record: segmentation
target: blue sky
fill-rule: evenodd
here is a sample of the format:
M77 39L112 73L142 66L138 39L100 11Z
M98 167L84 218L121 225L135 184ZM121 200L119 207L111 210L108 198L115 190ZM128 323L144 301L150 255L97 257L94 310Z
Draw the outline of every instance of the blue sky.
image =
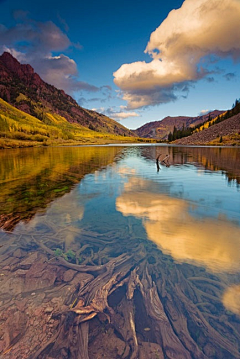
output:
M136 128L147 122L160 120L167 116L176 116L181 115L196 116L202 112L217 109L228 109L240 94L239 80L240 74L240 0L169 0L168 2L160 0L137 1L124 0L120 2L107 0L97 1L91 0L87 2L70 0L66 2L40 0L32 1L0 0L0 51L9 51L23 63L30 63L44 80L64 90L75 98L82 107L95 109L119 121L128 128Z

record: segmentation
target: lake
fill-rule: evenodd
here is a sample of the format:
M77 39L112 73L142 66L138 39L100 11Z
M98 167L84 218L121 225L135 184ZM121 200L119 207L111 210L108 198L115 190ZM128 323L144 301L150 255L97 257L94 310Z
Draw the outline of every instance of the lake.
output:
M117 359L208 358L227 359L240 358L240 148L193 147L154 145L128 145L42 148L1 150L0 159L0 353L4 358L39 359L44 358Z

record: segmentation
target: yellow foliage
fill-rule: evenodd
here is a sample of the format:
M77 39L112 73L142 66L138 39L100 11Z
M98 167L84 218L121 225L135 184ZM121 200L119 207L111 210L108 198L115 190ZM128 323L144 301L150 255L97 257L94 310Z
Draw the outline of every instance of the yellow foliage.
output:
M29 100L24 94L20 93L18 97L16 99L17 102L24 101L28 101Z
M65 118L61 116L56 114L52 114L47 112L46 114L45 112L45 114L49 120L53 122L54 124L67 123L69 122L65 119Z
M117 135L113 134L97 132L75 123L70 123L63 117L55 113L46 112L42 112L43 117L46 121L46 123L12 106L0 98L0 148L33 146L63 144L68 145L80 143L83 144L98 144L122 142L138 142L138 138Z
M209 121L206 121L200 128L195 130L194 133L196 132L200 132L200 131L204 130L204 129L209 127L209 123L210 125L210 126L214 124L214 121L216 121L217 117L221 118L222 117L227 113L225 112L221 114L220 115L214 118Z

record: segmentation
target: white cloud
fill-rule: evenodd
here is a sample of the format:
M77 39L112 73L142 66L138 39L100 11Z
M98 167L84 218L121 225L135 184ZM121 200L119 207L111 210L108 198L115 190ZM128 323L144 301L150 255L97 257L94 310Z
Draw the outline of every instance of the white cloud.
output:
M96 92L101 90L97 87L89 84L78 79L78 73L77 66L74 60L63 54L61 52L72 47L79 47L79 44L73 45L65 33L51 21L43 22L37 22L31 19L27 18L27 13L20 11L15 12L15 18L17 22L14 26L8 28L0 24L0 52L8 51L22 63L30 63L36 72L47 82L71 94L75 91L81 91ZM55 57L53 53L60 53Z
M103 107L99 107L101 108L93 108L90 110L100 113L104 113L105 112L105 108Z
M140 117L140 114L134 111L126 111L126 106L119 105L119 109L114 106L114 107L107 108L107 109L103 107L91 109L97 112L102 113L107 116L116 120L121 120L129 118L138 117Z
M138 113L134 112L115 112L115 113L113 112L111 116L116 119L124 119L132 117L139 117L140 115Z
M20 62L26 62L26 55L23 53L14 49L15 48L6 47L8 46L3 45L2 50L4 52L8 52Z
M61 51L71 46L71 42L66 34L63 33L52 21L42 22L37 22L31 19L25 18L19 18L17 23L12 27L7 28L2 26L0 28L0 45L13 46L19 51L33 55L38 54L41 58L41 53L46 55L54 51Z
M96 92L100 90L98 87L92 85L85 82L81 81L77 79L78 73L77 66L74 60L62 54L58 56L48 55L42 58L36 57L32 57L31 62L32 65L44 80L49 83L52 84L58 88L63 89L68 93L71 93L75 91L81 91Z
M163 22L151 35L145 51L152 57L152 61L148 63L144 62L136 62L129 64L123 64L114 74L114 82L124 93L122 98L128 102L128 107L132 109L159 103L163 103L175 100L179 91L181 92L190 83L209 75L209 71L203 67L207 62L202 60L210 56L214 56L215 60L229 56L235 60L240 57L240 33L239 29L240 9L240 0L185 0L181 8L170 12L168 16Z
M203 110L205 109L201 110L199 115L201 116L206 114L210 112L210 110L206 109L208 110Z

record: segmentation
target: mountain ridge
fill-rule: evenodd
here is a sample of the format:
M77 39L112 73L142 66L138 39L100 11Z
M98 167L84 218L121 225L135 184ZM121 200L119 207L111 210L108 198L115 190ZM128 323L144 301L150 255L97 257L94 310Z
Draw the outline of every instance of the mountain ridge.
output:
M214 118L223 113L225 111L215 110L200 116L193 117L189 116L175 116L177 117L168 116L161 120L147 123L133 131L140 137L147 138L154 138L160 140L166 140L169 133L173 131L174 126L178 129L182 129L183 125L187 127L195 126L201 123L206 121L209 117Z
M135 130L129 130L118 122L94 111L86 109L78 105L76 101L62 90L58 89L42 80L40 76L36 73L31 65L27 64L22 64L8 52L4 52L0 57L0 138L2 144L4 142L3 138L22 140L35 140L39 143L50 144L52 140L61 139L68 141L73 140L81 141L84 143L97 143L105 141L118 141L117 136L125 136L124 142L131 140L142 141L146 137L146 142L159 141L164 141L168 139L169 133L177 130L184 131L188 128L195 128L197 125L197 130L202 131L199 125L205 123L204 130L208 127L215 127L219 117L225 119L222 115L225 111L215 110L205 114L193 117L189 116L168 116L161 120L149 122ZM232 128L237 131L232 143L238 144L238 139L239 133L236 120L234 126L229 128L229 135L233 137ZM213 144L217 144L220 139L212 129L210 132L206 132L205 140L201 140L201 144L205 144L211 142L206 133L215 133L218 139L212 140ZM232 126L232 122L229 121L224 125L219 126L219 129L224 127L224 131L218 133L224 136L228 135L227 123ZM239 109L239 99L234 106ZM226 112L233 116L232 109ZM25 116L24 113L33 117ZM197 143L199 141L195 135ZM138 140L136 137L142 137Z
M236 114L236 115L226 119L225 120L201 131L193 133L193 134L187 137L181 138L176 140L170 143L178 145L236 145L240 146L240 114Z
M43 122L48 123L48 119L45 114L49 112L54 113L63 117L70 123L76 123L95 131L99 132L115 134L125 136L135 136L133 132L123 126L116 121L111 119L104 115L90 110L85 109L78 105L76 101L62 90L58 89L42 80L40 76L35 72L31 65L27 64L22 64L8 52L4 52L0 57L0 97L4 100L18 109L23 111L39 119Z

